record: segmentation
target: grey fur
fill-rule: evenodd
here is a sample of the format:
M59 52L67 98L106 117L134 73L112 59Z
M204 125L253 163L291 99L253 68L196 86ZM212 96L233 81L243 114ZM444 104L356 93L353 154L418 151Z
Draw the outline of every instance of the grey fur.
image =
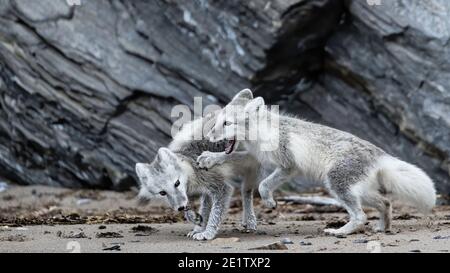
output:
M248 229L255 230L257 222L252 203L253 193L256 186L257 174L259 170L259 163L248 154L232 160L225 160L207 169L197 163L197 158L205 151L222 152L225 148L226 142L224 141L214 143L204 140L178 139L176 135L169 148L161 148L152 164L146 164L138 163L136 168L141 184L141 195L147 196L154 195L163 190L167 192L166 198L174 209L187 206L187 199L184 203L184 196L201 195L201 206L199 212L204 220L202 226L195 226L188 236L198 240L209 240L215 237L222 221L226 214L233 189L232 185L239 179L243 180L241 186L243 202L243 225ZM180 172L180 190L173 189L173 183L177 176L173 173ZM195 126L195 120L185 130L194 129L187 135L194 134L194 130L200 130L203 126ZM180 133L186 138L186 130Z
M391 157L378 147L351 134L325 126L283 115L273 114L262 108L264 102L262 98L256 98L246 103L244 97L248 97L248 91L239 93L216 117L216 123L213 128L208 134L209 140L215 141L227 138L238 138L243 135L248 135L250 122L256 120L256 115L260 111L272 116L279 118L279 124L277 138L279 142L277 149L266 151L261 148L262 139L259 135L257 140L241 140L246 150L256 158L264 165L270 165L276 169L259 184L259 192L265 204L272 208L277 207L272 195L275 189L295 176L301 175L310 179L323 182L330 192L346 209L350 215L350 221L343 227L337 230L329 229L325 231L332 234L345 234L354 232L363 227L367 218L362 209L362 204L374 207L380 212L379 230L389 230L391 220L391 205L389 201L382 193L389 193L381 175L383 170L395 175L407 171L410 176L415 176L422 180L417 184L427 190L427 195L422 195L420 200L416 199L416 192L408 193L412 186L405 186L405 182L398 187L410 187L405 192L403 188L397 188L397 194L409 197L421 206L428 208L432 205L435 197L433 182L421 170L407 163ZM364 192L354 192L355 186L364 187L364 183L370 180L371 171L376 169L376 164L386 158L395 164L403 166L394 171L384 168L375 175L376 190L364 188ZM210 162L221 162L226 160L223 155L205 152L198 158L199 162L206 162L211 166ZM236 104L242 106L245 111L235 109ZM265 134L271 134L272 126ZM237 117L228 113L238 113ZM245 118L245 126L240 125Z

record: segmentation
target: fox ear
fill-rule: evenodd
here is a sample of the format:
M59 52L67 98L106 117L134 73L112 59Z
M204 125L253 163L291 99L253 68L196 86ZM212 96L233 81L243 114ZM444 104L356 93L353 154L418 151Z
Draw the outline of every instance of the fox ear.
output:
M252 113L257 112L260 108L261 107L265 105L264 99L262 97L258 97L254 99L247 103L244 109L245 113Z
M145 176L145 172L146 170L149 166L149 164L143 163L136 163L135 169L136 173L139 178ZM139 185L141 183L140 178L138 181Z
M156 161L161 163L162 162L176 161L177 160L177 156L170 150L167 148L163 147L159 149L156 157Z
M244 105L249 101L253 99L253 94L251 90L249 89L243 89L235 95L230 104L239 105L239 104Z
M179 171L180 169L180 162L182 162L181 158L179 157L173 152L167 148L160 148L154 162L151 164L158 170L164 170L170 173L170 172L175 171Z

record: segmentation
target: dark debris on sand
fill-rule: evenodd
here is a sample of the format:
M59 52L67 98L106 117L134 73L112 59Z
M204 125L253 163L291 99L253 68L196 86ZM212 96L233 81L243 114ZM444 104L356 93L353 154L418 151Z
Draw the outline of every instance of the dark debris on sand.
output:
M158 229L154 228L150 226L144 225L133 226L130 232L135 233L135 236L148 236L154 233L158 232Z
M101 232L96 234L96 238L123 238L123 235L117 232Z
M0 208L0 225L15 227L30 225L64 225L87 224L131 224L146 223L150 224L161 223L170 223L183 222L183 217L179 215L165 215L149 217L147 212L124 210L118 210L106 213L103 213L95 215L80 215L80 213L68 213L60 212L53 214L48 214L38 215L27 212L19 213L15 215L12 213L3 213Z

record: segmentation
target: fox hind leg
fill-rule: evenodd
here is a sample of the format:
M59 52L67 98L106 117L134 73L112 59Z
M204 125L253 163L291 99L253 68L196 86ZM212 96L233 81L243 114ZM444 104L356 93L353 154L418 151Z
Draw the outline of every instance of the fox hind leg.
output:
M342 204L349 214L350 216L350 221L342 227L338 229L324 229L325 233L332 235L345 235L354 233L359 231L363 229L366 221L366 216L362 208L360 203L355 196L351 196L345 195L347 196L340 196L339 199Z
M371 207L375 208L379 213L379 221L375 229L376 232L390 232L391 228L392 216L392 206L390 200L384 196L378 193L375 193L364 197L364 203Z
M350 218L349 222L342 227L338 229L325 229L324 232L331 235L345 235L354 233L359 231L363 229L365 225L367 218L362 208L360 197L356 194L352 192L348 186L348 184L342 183L339 181L334 181L330 180L330 192L343 206L349 214Z

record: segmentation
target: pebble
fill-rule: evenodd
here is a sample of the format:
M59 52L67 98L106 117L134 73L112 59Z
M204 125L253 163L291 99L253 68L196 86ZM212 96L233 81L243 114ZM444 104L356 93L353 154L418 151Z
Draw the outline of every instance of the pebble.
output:
M227 238L216 238L210 242L211 244L216 245L220 245L232 243L240 242L240 238L236 237L231 237Z
M432 238L436 240L441 240L450 239L450 236L443 236L439 235Z
M78 199L76 202L77 206L80 206L85 205L91 203L92 200L88 198L81 198L83 199Z
M294 242L289 238L283 238L281 241L282 244L294 244Z
M110 247L103 248L104 251L121 251L121 246L119 245L114 245Z
M368 240L363 238L361 239L357 239L353 241L353 243L358 244L363 244L368 243Z
M263 246L254 248L250 248L249 250L288 250L288 247L286 245L279 242L275 243L274 243L267 245Z

